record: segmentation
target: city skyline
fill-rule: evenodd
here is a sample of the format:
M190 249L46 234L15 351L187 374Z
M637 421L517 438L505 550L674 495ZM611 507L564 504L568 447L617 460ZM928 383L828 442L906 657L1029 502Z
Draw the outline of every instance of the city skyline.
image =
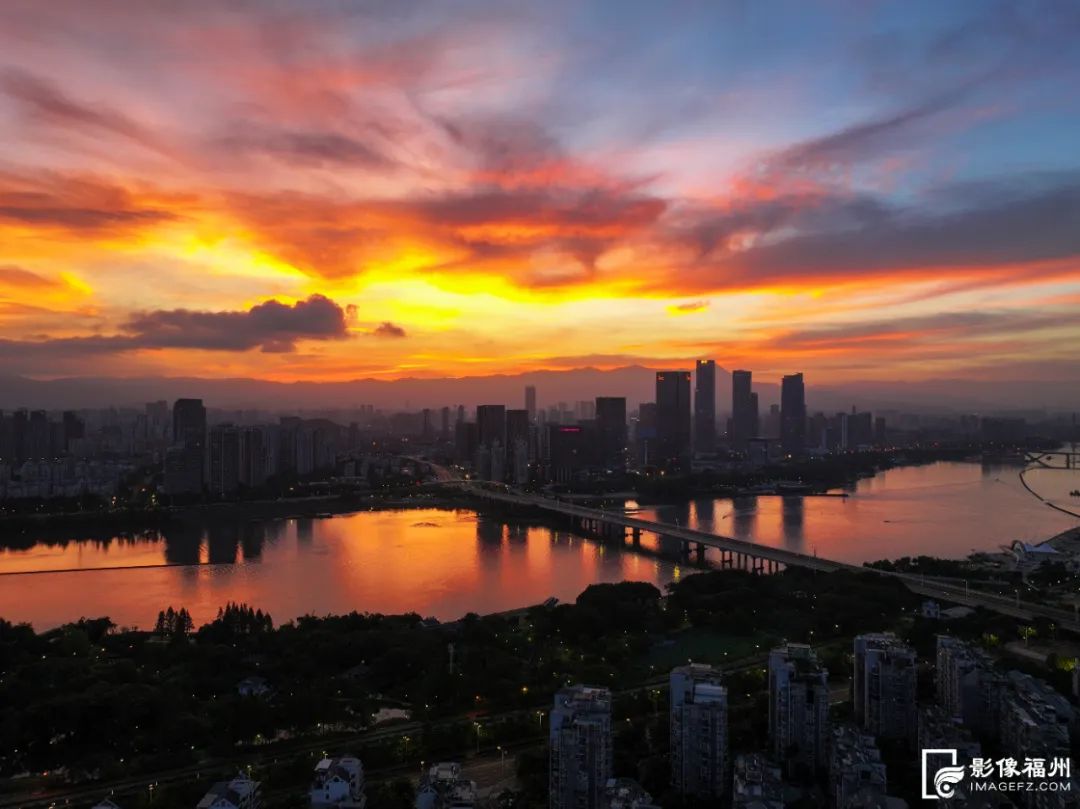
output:
M322 381L480 376L587 367L689 368L703 356L768 381L801 370L823 385L950 378L1079 381L1078 170L1072 138L1080 113L1072 88L1080 70L1072 43L1080 22L1068 3L1030 9L1015 5L892 3L863 14L842 2L798 9L731 4L672 13L645 5L555 4L515 7L473 1L449 11L425 4L234 6L188 4L165 15L150 8L103 1L89 17L78 4L15 2L0 33L0 131L7 147L0 175L0 375L125 377L190 376Z

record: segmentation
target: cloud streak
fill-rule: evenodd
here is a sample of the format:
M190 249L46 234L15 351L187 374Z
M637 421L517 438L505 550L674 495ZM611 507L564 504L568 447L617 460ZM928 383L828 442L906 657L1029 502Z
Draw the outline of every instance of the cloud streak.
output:
M387 375L573 363L575 357L683 359L705 351L759 349L763 362L870 369L869 343L960 364L963 353L935 349L920 338L936 322L982 366L1013 360L1008 349L971 319L994 308L1028 309L1029 293L1058 313L1074 312L1080 281L1080 167L1070 135L1080 121L1080 55L1065 46L1080 30L1075 11L990 10L978 2L884 4L857 16L835 8L772 10L706 3L675 19L661 9L602 0L532 8L486 0L464 0L451 10L424 4L188 4L170 16L106 0L89 17L79 3L14 1L0 33L0 289L0 335L6 350L124 369L213 367L228 374L243 360L257 372L293 377L347 374L350 334L367 335L365 364L380 364ZM856 336L825 328L857 319L868 305L896 326ZM1025 331L1033 362L1046 362L1054 350ZM992 328L1019 335L1024 322L995 316ZM366 301L362 321L334 302Z
M37 356L80 356L149 350L176 349L194 349L203 351L244 352L258 349L266 353L289 353L295 351L300 341L324 341L343 340L349 337L345 311L336 303L321 295L315 295L291 305L272 300L258 304L245 311L226 311L208 312L179 309L137 313L124 323L118 334L36 340L2 341L6 348L24 354L28 352Z

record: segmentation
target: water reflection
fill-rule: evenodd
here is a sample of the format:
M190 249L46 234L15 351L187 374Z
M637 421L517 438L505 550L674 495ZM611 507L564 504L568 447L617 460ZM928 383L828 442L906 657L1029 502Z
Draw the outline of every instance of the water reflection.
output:
M802 551L804 542L803 532L805 515L804 498L800 496L785 496L781 498L782 504L782 522L785 544L790 550Z
M758 496L751 495L749 496L737 497L733 499L731 516L734 536L741 539L752 539L756 534L758 511ZM717 533L724 533L722 530Z
M682 543L643 535L641 555L551 528L510 524L472 512L418 511L366 512L323 519L217 522L204 526L172 525L162 532L75 541L55 535L27 548L0 550L0 571L85 569L89 572L0 577L0 616L48 627L85 615L107 615L122 625L147 625L163 606L187 607L199 622L210 619L225 601L243 601L267 610L280 622L299 615L362 610L389 612L413 611L447 620L471 611L491 612L537 603L551 596L571 600L591 582L636 579L662 586L676 574L675 563L644 554L659 552L678 558ZM639 516L852 562L923 553L961 558L974 548L992 549L1016 539L1039 541L1077 524L1076 520L1046 507L1022 489L1011 467L989 474L977 464L938 464L931 466L891 470L858 484L852 497L749 496L717 501L710 499L640 509ZM1080 480L1055 471L1033 470L1025 479L1066 502Z
M715 516L716 512L717 501L713 499L697 499L693 501L693 510L697 524L704 530L721 533L716 526L716 520Z
M481 517L477 520L476 527L476 536L481 545L492 546L501 546L504 537L505 523L483 517Z
M203 537L203 529L198 526L185 524L169 531L163 538L164 556L165 562L169 564L188 565L199 564Z

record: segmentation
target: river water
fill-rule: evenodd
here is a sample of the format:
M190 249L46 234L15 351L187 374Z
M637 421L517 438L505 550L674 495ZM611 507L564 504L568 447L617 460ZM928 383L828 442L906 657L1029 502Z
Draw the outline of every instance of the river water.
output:
M142 537L40 544L26 550L0 550L0 575L0 589L0 617L46 629L77 618L107 615L120 626L151 626L159 608L186 606L198 624L210 620L227 601L245 602L270 612L275 621L356 610L391 613L411 611L445 620L472 612L485 613L536 604L551 596L571 600L590 583L640 579L662 586L692 569L654 556L623 552L552 528L509 525L466 511L402 510L362 512L325 518L227 522ZM959 558L975 550L993 550L1016 539L1040 541L1080 524L1080 520L1050 508L1022 488L1015 468L959 463L892 469L860 482L847 497L759 497L692 501L683 505L639 509L643 516L843 561L858 562L920 554ZM1080 500L1067 493L1080 486L1080 472L1028 471L1026 482L1048 500L1080 513ZM644 549L656 549L656 539L645 535Z

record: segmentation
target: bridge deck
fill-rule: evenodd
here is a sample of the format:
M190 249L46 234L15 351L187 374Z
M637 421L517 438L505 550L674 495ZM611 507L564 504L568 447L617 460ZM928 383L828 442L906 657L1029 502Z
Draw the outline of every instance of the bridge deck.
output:
M865 567L688 528L633 517L622 512L591 508L554 499L528 495L510 490L500 491L462 482L458 486L470 493L493 501L521 507L538 509L574 518L593 520L599 523L654 533L690 544L714 548L781 564L828 572L843 570L863 574L874 574L899 579L913 592L967 606L980 607L1021 619L1045 618L1068 630L1080 633L1080 621L1074 612L979 591L919 576Z

